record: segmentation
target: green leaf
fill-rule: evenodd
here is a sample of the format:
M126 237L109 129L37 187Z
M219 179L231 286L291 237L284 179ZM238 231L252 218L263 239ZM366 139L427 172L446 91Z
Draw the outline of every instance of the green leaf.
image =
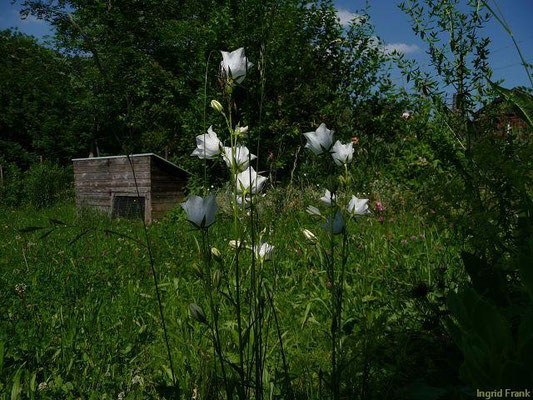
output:
M13 384L11 392L11 400L16 400L20 398L21 390L22 392L22 387L20 383L21 373L22 375L22 369L19 369L16 373L13 379Z
M203 310L198 304L194 303L193 303L189 305L189 311L192 318L199 322L207 325L208 323L206 316Z

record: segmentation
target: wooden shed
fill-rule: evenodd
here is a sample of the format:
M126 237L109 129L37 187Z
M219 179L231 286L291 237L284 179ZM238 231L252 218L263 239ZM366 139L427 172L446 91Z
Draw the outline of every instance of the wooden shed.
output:
M73 159L76 199L77 207L90 207L99 209L114 217L132 217L144 215L145 221L150 222L154 219L160 218L165 212L175 207L184 198L184 189L188 179L189 173L167 160L153 153L125 156L118 156L81 158Z

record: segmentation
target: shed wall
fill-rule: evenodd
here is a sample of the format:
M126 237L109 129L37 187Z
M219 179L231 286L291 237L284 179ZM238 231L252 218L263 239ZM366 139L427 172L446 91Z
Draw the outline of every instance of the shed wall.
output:
M93 207L110 214L112 206L113 196L122 195L137 196L137 190L130 163L127 157L119 158L98 159L90 160L74 160L73 164L75 181L76 203L78 207L85 206ZM146 213L145 217L147 221L151 221L151 207L150 203L151 179L150 169L151 157L131 157L134 168L138 189L141 196L145 196L145 207Z
M178 174L174 171L171 171L162 164L157 159L152 160L151 177L151 186L152 198L151 196L152 217L155 219L162 217L165 212L177 206L177 204L183 200L184 196L183 192L187 181L187 178L185 174Z

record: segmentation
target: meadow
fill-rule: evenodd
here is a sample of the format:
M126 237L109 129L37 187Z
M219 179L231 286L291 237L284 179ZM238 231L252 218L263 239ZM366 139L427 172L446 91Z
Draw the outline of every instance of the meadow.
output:
M113 220L93 212L77 213L72 201L41 211L26 209L3 211L1 218L1 275L2 309L0 359L3 398L44 398L133 399L156 398L170 389L171 381L147 254L142 245L142 225L139 221ZM355 393L364 390L370 398L394 398L416 379L427 378L426 384L443 383L442 366L451 362L450 352L458 353L443 334L442 342L435 340L435 330L441 330L444 291L454 287L464 279L459 256L461 245L451 232L412 204L385 203L383 212L358 221L351 235L346 276L344 318L345 339L343 345L346 356L354 359L346 373L346 390ZM268 194L270 199L259 209L260 219L272 234L269 240L276 250L271 261L264 265L267 279L274 296L273 300L292 384L297 398L323 399L329 365L329 290L327 277L316 256L314 245L301 233L304 228L320 233L303 206L321 194L315 190L280 189ZM181 211L177 211L149 227L172 353L177 374L187 398L208 398L216 381L212 377L213 350L207 330L189 315L188 306L192 303L203 304L194 236ZM265 370L268 398L281 398L282 362L278 354ZM223 216L211 227L213 238L221 237L231 224L231 218ZM222 335L233 335L231 308L225 307L221 317L229 325L221 327ZM280 339L273 328L267 336L269 352L277 352ZM54 230L20 233L19 228L52 226ZM214 246L229 256L227 241L215 239ZM271 310L264 323L269 326L276 324ZM78 241L76 236L88 228L93 230ZM445 377L452 384L458 377Z

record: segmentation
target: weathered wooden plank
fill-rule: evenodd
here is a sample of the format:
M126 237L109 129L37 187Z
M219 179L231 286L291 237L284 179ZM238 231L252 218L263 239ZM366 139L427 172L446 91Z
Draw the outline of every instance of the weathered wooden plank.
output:
M106 172L99 172L89 171L87 172L78 172L74 174L75 179L84 180L89 180L110 179L117 180L115 179L129 180L133 180L134 176L131 171L121 172L112 171ZM150 174L147 170L146 172L135 172L135 178L139 180L140 179L150 180Z
M97 160L96 162L90 161L74 161L73 166L74 172L90 172L92 171L97 172L118 171L116 172L131 171L131 164L126 160L120 159L111 161L109 160ZM134 171L139 172L150 172L150 164L148 160L142 159L144 160L135 160L133 163L133 167Z
M136 193L138 189L140 194L144 196L150 193L150 189L145 187L141 187L137 188L134 186L124 187L126 186L112 187L114 188L94 186L93 187L89 186L85 186L78 189L82 189L81 192L90 193L106 193L110 195L112 194L128 193L128 194L132 193Z
M140 179L135 182L134 180L122 180L118 179L114 180L110 179L109 180L103 179L96 180L75 180L75 188L92 187L107 187L111 188L124 187L133 187L137 186L141 188L150 188L150 181L145 179Z
M131 168L124 166L119 167L114 165L113 167L108 167L88 168L84 167L82 168L73 168L74 175L85 174L108 174L106 173L122 174L127 173L132 174ZM147 174L147 178L151 177L150 176L150 171L149 166L145 165L141 165L143 166L134 167L135 175L142 174L142 173Z
M90 196L98 198L111 198L111 194L107 192L103 192L85 191L77 191L76 194L76 196L85 197Z

